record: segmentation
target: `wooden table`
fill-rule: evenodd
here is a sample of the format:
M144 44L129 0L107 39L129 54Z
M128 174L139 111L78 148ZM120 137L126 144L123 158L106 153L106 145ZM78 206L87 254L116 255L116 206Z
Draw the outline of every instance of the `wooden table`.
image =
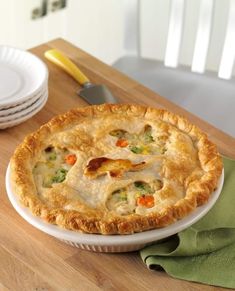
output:
M1 188L0 205L0 290L35 290L39 291L48 290L171 290L226 290L224 289L174 279L162 272L148 270L141 260L137 252L122 254L103 254L84 251L67 245L37 230L22 219L13 208L8 200L5 190L5 171L10 158L15 148L22 140L25 135L35 130L41 125L57 114L78 106L86 106L85 102L77 96L76 92L79 88L78 84L64 72L51 63L47 63L50 72L49 85L49 99L45 107L31 119L15 127L0 131L0 184ZM76 62L93 82L106 84L123 103L138 103L167 108L174 112L185 116L203 129L218 146L222 154L235 158L235 139L222 132L136 82L60 38L32 49L31 51L46 61L43 56L44 51L50 48L58 48Z

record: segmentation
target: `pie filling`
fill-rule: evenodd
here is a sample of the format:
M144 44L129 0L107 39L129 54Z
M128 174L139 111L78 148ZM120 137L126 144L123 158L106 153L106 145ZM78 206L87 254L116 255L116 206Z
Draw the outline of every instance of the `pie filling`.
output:
M43 151L39 161L36 164L33 171L34 176L38 192L41 193L44 188L52 188L53 184L60 183L64 182L66 178L68 172L75 163L77 158L75 154L71 153L69 150L56 148L49 146Z
M104 145L103 155L94 157L91 157L73 143L72 149L68 147L61 148L51 145L43 150L34 168L33 173L36 186L39 195L45 202L50 201L49 205L57 205L59 199L62 206L66 211L67 209L80 210L74 201L80 201L85 205L93 209L102 209L107 212L111 212L118 215L143 214L159 211L165 207L172 205L185 196L184 182L184 178L177 179L178 170L185 174L185 177L198 167L198 161L188 159L186 164L182 167L178 162L183 160L184 156L188 157L188 153L193 157L197 152L191 139L185 134L174 128L170 134L166 131L162 132L154 131L153 127L149 124L145 124L142 128L137 131L129 131L121 127L117 129L106 131L103 136L98 139L97 143L98 147L102 148L102 141ZM64 192L59 190L55 198L55 189L59 184L64 185L64 187L73 193L72 199L64 199ZM105 154L105 146L109 146L109 150ZM174 169L173 174L168 168ZM63 139L66 140L66 132ZM69 133L71 139L71 129ZM88 138L91 140L92 136Z
M115 211L120 214L123 215L134 213L138 213L138 207L150 208L154 207L155 203L155 196L158 190L162 188L163 184L161 180L155 179L151 183L147 183L143 181L136 181L132 183L125 187L116 190L112 192L107 201L107 209Z
M159 154L159 153L163 154L166 150L164 146L164 142L159 139L154 139L152 135L152 127L149 125L145 125L142 131L138 134L129 133L125 130L121 129L114 130L109 133L112 136L116 138L116 146L119 147L123 148L127 148L132 152L136 154L142 154L146 155L151 154Z
M165 139L158 138L154 138L152 134L152 127L147 123L139 133L131 133L122 129L116 129L106 133L106 135L111 137L114 141L113 151L105 156L90 158L84 157L80 151L70 150L67 148L59 148L52 145L43 150L38 161L35 165L33 172L35 182L38 193L41 197L45 196L50 199L50 193L54 194L53 189L59 184L66 184L66 186L76 191L77 195L74 199L78 198L90 207L94 208L102 206L108 211L112 211L120 215L125 215L142 212L146 209L147 213L153 209L158 200L158 193L163 187L163 181L159 173L162 161L161 157L166 152ZM70 209L74 207L68 200L64 205L64 209ZM122 156L122 158L110 158L116 154Z

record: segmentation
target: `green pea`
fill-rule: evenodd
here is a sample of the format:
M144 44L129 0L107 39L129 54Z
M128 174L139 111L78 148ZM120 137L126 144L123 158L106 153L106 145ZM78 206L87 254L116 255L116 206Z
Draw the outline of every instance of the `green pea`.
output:
M66 177L68 171L66 169L60 168L62 169L58 169L55 174L55 175L52 179L52 183L60 183L64 181Z
M131 148L130 146L130 150L134 153L137 154L141 154L143 150L143 148L142 147L132 146Z
M144 182L140 181L136 181L135 180L134 185L141 193L142 194L152 193L153 191L150 186L150 185Z

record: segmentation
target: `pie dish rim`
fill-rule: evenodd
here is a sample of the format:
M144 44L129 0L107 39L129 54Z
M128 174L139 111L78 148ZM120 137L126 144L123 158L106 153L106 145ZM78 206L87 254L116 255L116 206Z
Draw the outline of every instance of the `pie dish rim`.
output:
M128 246L130 247L128 251L137 250L137 248L140 244L143 246L138 248L139 249L150 243L163 239L182 231L195 223L205 216L215 204L221 195L224 181L224 168L219 179L218 187L212 194L206 204L200 206L186 217L164 228L155 229L133 234L121 235L111 235L89 234L79 232L75 232L71 230L63 229L56 225L49 224L38 217L33 215L28 208L22 205L19 201L19 199L12 189L10 178L10 165L8 165L5 179L8 198L16 211L23 219L36 228L54 237L67 243L75 243L77 247L84 248L90 250L91 246L93 246L93 250L98 251L112 251L110 252L123 251ZM101 247L102 250L94 248L98 246Z

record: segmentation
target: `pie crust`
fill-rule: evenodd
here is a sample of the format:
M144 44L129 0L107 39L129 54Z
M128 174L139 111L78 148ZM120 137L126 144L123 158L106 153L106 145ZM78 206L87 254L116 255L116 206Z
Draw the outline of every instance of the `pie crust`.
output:
M215 190L223 168L222 161L216 147L199 128L189 122L184 118L162 109L158 109L136 105L118 104L120 105L104 104L74 109L62 115L57 116L24 139L23 143L18 146L10 162L11 170L11 180L14 191L23 205L29 208L32 213L46 221L67 229L89 233L112 234L129 234L167 226L186 216L199 206L207 202L211 194Z

